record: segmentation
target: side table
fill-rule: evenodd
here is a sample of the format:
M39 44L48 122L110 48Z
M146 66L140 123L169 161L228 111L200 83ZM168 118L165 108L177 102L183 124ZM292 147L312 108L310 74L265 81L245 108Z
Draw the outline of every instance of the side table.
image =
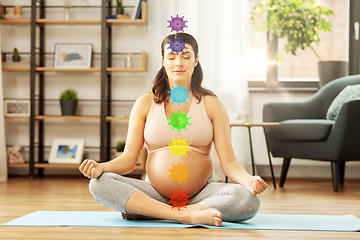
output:
M241 121L231 121L230 123L230 127L247 127L248 129L249 140L251 157L252 168L252 172L254 176L256 173L255 169L255 165L253 153L251 130L252 127L263 127L261 128L268 127L275 127L279 125L279 123L277 122L261 122L245 121L247 122ZM267 146L266 145L269 162L270 168L270 169L274 186L274 189L276 189L276 183L274 175L272 163L270 153ZM228 178L226 175L226 180L224 181L228 182Z

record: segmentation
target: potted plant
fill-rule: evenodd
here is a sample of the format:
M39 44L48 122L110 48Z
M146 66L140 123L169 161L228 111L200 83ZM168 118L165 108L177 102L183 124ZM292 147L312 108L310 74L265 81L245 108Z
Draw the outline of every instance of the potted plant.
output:
M15 47L13 50L13 62L19 62L21 59L21 57L20 57L18 49Z
M121 156L122 152L123 153L125 146L126 141L122 140L120 141L118 141L116 147L116 151L115 155L116 157Z
M119 14L124 14L124 9L123 5L122 0L117 0L117 4L116 13Z
M327 7L322 7L318 5L319 1L313 0L264 0L257 3L253 10L252 15L253 24L256 28L260 27L261 30L275 34L279 38L286 39L287 43L285 44L284 49L287 53L291 52L291 54L296 55L298 48L303 50L308 47L314 52L319 61L318 65L320 82L320 87L324 85L327 82L341 76L347 75L348 70L347 62L341 61L323 61L311 44L314 43L319 44L321 31L331 31L332 25L322 17L325 15L330 15L334 13ZM281 56L277 55L276 60L282 61ZM337 75L329 76L329 72L335 72ZM267 14L267 19L264 18L264 14ZM339 72L343 73L338 77Z
M72 116L76 115L76 111L78 102L77 92L75 89L71 89L69 86L69 88L62 91L59 98L60 102L61 109L62 115L72 115Z

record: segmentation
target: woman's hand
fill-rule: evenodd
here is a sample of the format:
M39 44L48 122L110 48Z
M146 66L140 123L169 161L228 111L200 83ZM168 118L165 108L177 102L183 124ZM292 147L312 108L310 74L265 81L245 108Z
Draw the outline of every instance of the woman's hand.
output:
M259 176L252 176L245 184L245 186L254 196L263 192L267 187L268 186L266 182Z
M89 178L97 178L103 173L103 169L101 165L100 167L100 164L93 160L87 159L83 161L79 168L80 172L85 176Z

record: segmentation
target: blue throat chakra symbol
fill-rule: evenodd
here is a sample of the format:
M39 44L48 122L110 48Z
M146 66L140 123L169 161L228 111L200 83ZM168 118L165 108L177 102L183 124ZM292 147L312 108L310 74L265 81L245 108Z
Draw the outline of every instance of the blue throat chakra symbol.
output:
M172 17L171 15L171 21L166 21L170 24L167 28L171 27L170 28L172 29L171 32L173 31L177 32L177 33L181 31L184 32L183 28L187 28L187 26L185 26L185 23L189 21L184 21L184 16L179 18L178 13L176 17Z
M191 99L192 98L187 95L192 91L187 91L186 88L188 86L183 87L182 88L180 84L178 84L178 87L171 86L173 87L173 90L167 92L171 94L170 95L167 99L173 99L172 104L174 103L178 103L179 107L183 101L186 105L187 104L186 101L187 99Z
M172 53L174 52L178 55L180 52L184 53L184 49L187 49L186 45L185 47L186 42L182 41L184 40L178 37L175 37L171 42L167 42L171 45L166 49L171 49Z

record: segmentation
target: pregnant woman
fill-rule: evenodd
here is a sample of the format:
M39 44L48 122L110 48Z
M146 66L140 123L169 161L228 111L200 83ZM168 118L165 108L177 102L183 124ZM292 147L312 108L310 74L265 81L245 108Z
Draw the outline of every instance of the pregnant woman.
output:
M129 125L125 149L122 155L108 162L98 163L94 160L86 159L78 169L87 177L91 178L90 185L90 191L96 200L105 206L123 213L125 219L147 219L151 218L172 220L182 223L221 226L222 221L242 221L252 218L259 209L260 201L257 195L267 188L265 181L258 176L251 176L236 158L232 148L228 116L222 104L213 92L202 87L203 73L199 62L197 41L191 35L184 33L179 33L167 36L161 44L162 66L154 81L152 92L141 96L135 103L130 116ZM146 164L147 177L145 181L121 176L132 171L136 165L140 152L145 141L149 152ZM213 141L223 172L236 183L235 184L217 183L212 174L213 168L210 152ZM181 39L185 44L181 51L174 51L170 42Z

